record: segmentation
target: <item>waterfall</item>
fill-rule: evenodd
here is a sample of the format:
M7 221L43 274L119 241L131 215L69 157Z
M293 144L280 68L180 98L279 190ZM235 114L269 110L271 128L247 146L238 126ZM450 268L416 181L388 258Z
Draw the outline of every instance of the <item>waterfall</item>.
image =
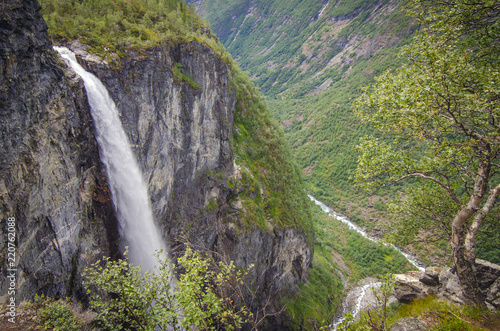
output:
M165 248L154 222L146 185L125 133L122 127L116 106L105 87L97 77L83 69L77 62L74 54L65 47L54 47L78 75L83 79L96 131L96 137L100 147L100 157L106 168L113 201L120 227L120 234L125 245L129 246L129 259L135 265L141 265L143 271L152 270L156 264L156 260L152 255L154 251Z
M321 17L322 14L328 6L330 2L329 0L326 5L322 8L318 15L318 18Z

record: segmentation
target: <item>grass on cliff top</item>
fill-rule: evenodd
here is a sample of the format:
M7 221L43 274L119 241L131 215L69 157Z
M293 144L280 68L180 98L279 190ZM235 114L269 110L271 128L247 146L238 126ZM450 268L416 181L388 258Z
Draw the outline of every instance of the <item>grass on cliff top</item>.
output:
M92 47L90 51L102 56L109 52L122 52L130 49L138 51L145 48L153 47L162 42L174 42L194 40L204 41L217 44L216 38L210 31L207 24L195 11L194 7L186 4L185 0L93 0L89 1L67 0L40 0L43 16L47 23L50 37L57 40L78 40Z

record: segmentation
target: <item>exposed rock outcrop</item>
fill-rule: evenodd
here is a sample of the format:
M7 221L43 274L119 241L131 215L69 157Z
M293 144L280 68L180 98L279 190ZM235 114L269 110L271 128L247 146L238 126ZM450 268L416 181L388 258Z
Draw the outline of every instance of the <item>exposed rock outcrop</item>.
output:
M240 192L245 189L241 182L241 167L235 166L235 157L231 144L236 97L229 85L230 74L227 64L222 60L217 58L211 49L197 42L189 43L151 50L140 55L131 53L131 57L122 59L119 67L96 61L82 63L103 81L118 107L123 124L149 185L149 189L154 215L163 228L174 249L181 244L179 239L183 238L200 247L217 251L230 260L234 260L239 267L248 268L250 264L254 265L250 272L251 287L263 296L272 294L275 299L287 292L296 288L298 284L306 280L312 256L312 250L304 232L298 229L275 226L270 223L268 228L264 229L253 224L242 224L243 207L237 197ZM177 79L174 70L181 70L184 76L190 77L191 81ZM88 58L80 46L73 43L69 48L79 48L78 52L82 58ZM231 179L236 185L229 185Z
M405 274L395 275L396 284L395 289L395 295L398 300L402 303L409 303L415 299L418 298L437 293L437 287L428 286L421 282L420 283L420 279L424 273L412 271Z
M31 298L36 293L62 297L75 295L83 298L80 275L83 268L104 254L111 255L118 250L113 246L117 239L116 222L105 175L100 162L88 105L81 80L59 63L51 48L46 26L40 14L40 7L36 1L8 1L2 1L0 13L0 115L2 159L0 163L0 186L1 204L0 251L1 261L7 261L7 217L15 217L17 273L16 283L17 287L16 300ZM1 264L0 293L7 295L6 263Z
M455 272L450 268L443 269L434 267L428 267L425 272L409 272L405 274L395 275L396 284L395 291L395 295L398 300L403 303L408 303L417 298L421 298L433 294L451 301L458 303L464 303L465 299L463 295L459 279ZM500 266L480 259L476 259L476 267L480 290L482 291L486 299L486 303L490 309L497 309L500 304Z
M183 247L181 237L200 247L217 251L242 267L255 266L251 271L251 288L258 291L258 299L271 295L276 305L280 296L293 290L307 278L312 255L310 239L300 228L282 226L270 219L265 227L241 222L244 207L237 195L245 189L240 167L236 166L232 143L236 96L229 83L230 76L227 64L216 56L210 48L197 42L175 45L168 45L138 53L131 52L116 65L86 54L84 45L74 43L68 46L76 50L81 64L98 76L107 87L119 110L122 122L148 183L154 216L172 245L174 252ZM32 297L36 293L62 297L74 294L83 297L80 276L82 269L102 256L118 254L118 229L104 171L100 161L91 117L82 81L55 56L36 0L22 1L6 0L2 5L0 28L0 99L3 157L0 170L1 217L0 250L3 257L6 253L6 217L16 217L19 300ZM6 293L6 277L0 280L1 293Z
M403 318L398 320L391 326L389 330L392 331L424 331L427 329L425 324L423 322L416 318L412 317L406 317L408 318Z

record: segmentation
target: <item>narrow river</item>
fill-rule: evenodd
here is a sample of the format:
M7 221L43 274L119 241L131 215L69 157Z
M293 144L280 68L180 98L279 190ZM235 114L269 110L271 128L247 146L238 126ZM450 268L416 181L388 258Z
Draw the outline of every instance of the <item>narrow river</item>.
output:
M351 229L357 232L369 240L383 244L383 245L392 247L403 255L404 255L406 259L420 271L425 271L423 263L419 261L413 256L403 251L399 248L392 244L385 243L380 239L370 235L365 231L346 217L336 212L332 209L322 202L316 199L312 196L308 195L311 200L315 202L315 204L321 207L323 211L333 218L347 225Z
M337 326L344 322L346 314L350 312L352 317L355 319L361 310L366 309L377 304L374 298L374 291L381 287L381 283L375 279L362 284L361 284L350 290L343 301L341 315L334 319L333 323L330 326L331 330L337 330ZM333 218L347 225L351 229L357 232L367 239L371 241L380 243L386 246L392 247L399 252L404 255L406 259L420 271L425 271L424 264L409 254L404 252L400 249L392 244L385 243L380 239L370 235L357 225L350 221L347 217L336 212L325 204L312 196L308 195L311 200L315 202L316 205L320 206L323 211Z

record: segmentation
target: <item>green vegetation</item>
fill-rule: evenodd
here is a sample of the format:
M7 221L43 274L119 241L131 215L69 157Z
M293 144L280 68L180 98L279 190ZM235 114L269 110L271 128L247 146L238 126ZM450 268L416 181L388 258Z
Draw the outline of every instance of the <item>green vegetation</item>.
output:
M154 273L149 272L141 273L140 266L134 266L128 262L127 258L111 262L108 257L86 269L83 276L87 279L84 284L91 297L91 307L97 311L97 324L105 330L122 330L123 328L144 330L165 329L170 328L174 330L194 328L205 330L236 330L245 322L255 326L257 322L252 319L252 314L242 300L241 287L246 272L236 268L233 263L217 262L187 247L185 254L178 259L177 271L179 275L175 287L171 286L174 272L167 257L161 257L161 252L157 254L158 266Z
M232 67L231 85L236 91L237 100L234 124L234 145L236 156L236 163L241 166L243 191L239 196L244 202L244 207L246 214L244 218L249 225L257 224L264 229L269 229L269 222L276 222L280 226L294 226L306 232L312 242L312 227L309 206L309 200L305 192L300 172L292 160L292 156L283 136L283 132L271 116L266 104L262 99L260 94L246 74L235 65Z
M365 23L366 17L357 17L359 13L375 5L386 4L387 1L364 0L358 1L331 1L321 17L317 16L324 5L323 1L304 1L294 0L285 2L276 0L258 2L253 4L248 1L230 1L213 0L202 2L201 7L206 19L210 21L214 30L228 50L244 69L250 71L256 82L265 92L267 96L278 96L281 92L293 89L305 95L317 86L310 80L312 76L323 69L330 59L341 51L342 47L338 45L349 33L350 27L357 26L353 34L359 34L359 29L366 29L364 35L370 35L371 31ZM335 23L328 20L328 17L341 17L353 13L357 18L346 27L340 35L335 30ZM390 23L398 25L398 29L403 30L407 21L399 17ZM378 27L380 31L388 27ZM308 68L300 68L301 63ZM253 11L254 15L246 15Z
M388 307L388 312L387 325L391 326L396 320L407 317L414 317L426 321L429 331L489 331L497 330L500 323L500 315L480 309L462 305L454 304L437 298L433 296L429 296L425 298L414 300L413 303L400 305L396 304ZM370 326L368 312L364 312L359 320L350 325L346 330L368 330L366 331L377 330Z
M227 48L244 70L248 70L251 76L266 95L266 100L273 115L283 127L285 137L290 145L298 166L302 171L308 192L354 219L361 220L368 228L372 226L368 219L386 219L390 217L387 207L366 208L372 199L371 194L358 189L352 179L359 153L356 147L363 136L379 135L370 124L361 122L352 112L352 102L363 93L363 88L373 83L375 77L381 75L385 70L398 68L408 62L408 58L396 56L400 50L411 42L414 31L418 29L418 23L414 17L407 16L401 9L407 2L366 0L348 1L330 1L321 16L317 15L326 3L322 1L262 1L206 0L199 4L201 10ZM499 250L493 247L499 242L498 226L492 237L491 231L479 234L476 247L480 257L495 262L500 262ZM397 197L409 187L399 183L379 191L377 195L389 200ZM445 263L444 248L421 254L431 262ZM387 231L389 223L379 222L377 227Z
M285 127L284 131L288 141L303 172L309 191L319 199L336 208L340 209L347 201L360 200L364 198L363 194L355 189L349 173L355 169L357 155L355 147L362 136L372 132L372 127L362 123L352 114L351 105L353 98L362 92L362 86L369 84L373 79L364 75L368 70L374 74L380 74L388 67L403 63L395 61L391 56L397 48L391 48L380 52L369 59L359 60L348 76L336 82L326 91L318 95L280 100L268 100L273 113L279 122L283 123Z
M201 88L194 80L192 76L188 74L185 74L182 70L182 64L178 63L176 63L172 69L172 71L174 75L174 80L180 82L187 82L192 88L200 90Z
M94 1L62 0L41 0L42 12L49 28L49 33L52 38L60 40L78 40L91 46L91 51L103 56L111 52L115 52L119 54L128 49L138 50L155 46L159 43L186 41L196 39L203 40L216 39L210 32L206 24L195 12L194 7L186 5L185 0L98 0Z
M368 277L376 277L390 273L402 273L415 269L401 253L390 247L368 240L355 231L350 229L344 224L319 211L314 216L315 224L315 247L321 251L334 251L340 253L343 259L350 262L346 263L350 269L350 278L353 282Z
M283 132L272 118L268 109L259 92L245 74L233 63L232 58L209 30L206 23L196 14L193 7L188 5L182 0L134 0L76 1L42 0L43 14L48 23L50 35L55 39L70 40L78 39L91 46L90 51L103 56L114 52L125 57L127 50L140 50L168 42L187 42L193 40L199 41L212 48L217 56L225 61L229 68L231 79L231 87L236 93L237 99L233 142L236 155L236 162L241 165L243 175L242 192L238 197L244 201L244 223L247 227L257 226L268 231L271 226L294 226L307 233L312 242L312 230L308 201L298 167L293 163L291 154L283 136ZM171 68L175 81L184 82L196 89L201 89L189 74L183 72L181 63L177 63Z
M415 0L411 11L424 27L402 54L412 62L393 72L387 72L378 77L373 88L362 96L356 104L356 112L365 121L377 128L387 139L368 137L361 141L356 180L369 189L401 182L412 179L413 195L405 195L399 209L399 234L404 229L414 237L421 237L436 231L451 240L453 263L461 282L465 297L469 303L484 305L484 297L479 288L474 269L476 236L483 225L494 220L489 215L497 214L496 204L500 195L500 185L496 170L499 166L500 145L498 125L500 121L500 74L498 41L500 37L497 20L490 20L500 14L500 9L487 0L478 1L473 4L459 0L449 0L444 5Z
M325 5L325 1L260 1L252 4L248 1L208 0L199 5L222 42L244 70L248 70L266 96L266 100L274 116L284 128L284 133L306 182L308 191L335 208L343 207L345 212L350 213L347 202L360 204L367 194L355 190L350 174L355 169L357 154L355 147L363 135L372 133L370 125L360 125L359 121L352 113L351 102L362 93L362 88L373 81L373 77L380 74L388 68L400 66L405 61L395 56L402 45L409 43L413 22L396 8L393 12L387 10L388 1L361 0L357 1L330 1L321 16L317 15ZM384 47L368 46L383 42L388 45ZM376 10L383 15L372 15L371 11ZM318 89L323 85L326 90Z
M85 321L81 314L75 311L74 306L68 301L60 300L56 300L43 296L36 295L34 299L33 303L25 302L21 303L20 308L24 311L32 314L36 314L36 324L40 323L45 330L76 331L80 331L85 329L89 329L87 321Z
M317 205L313 210L314 228L315 232L314 257L309 279L305 284L301 285L299 296L287 302L287 314L294 322L296 327L306 330L314 330L332 323L335 312L341 302L344 285L342 279L349 279L350 284L366 277L379 277L388 273L402 273L414 269L402 254L391 248L373 242L365 238L342 223L325 214Z

